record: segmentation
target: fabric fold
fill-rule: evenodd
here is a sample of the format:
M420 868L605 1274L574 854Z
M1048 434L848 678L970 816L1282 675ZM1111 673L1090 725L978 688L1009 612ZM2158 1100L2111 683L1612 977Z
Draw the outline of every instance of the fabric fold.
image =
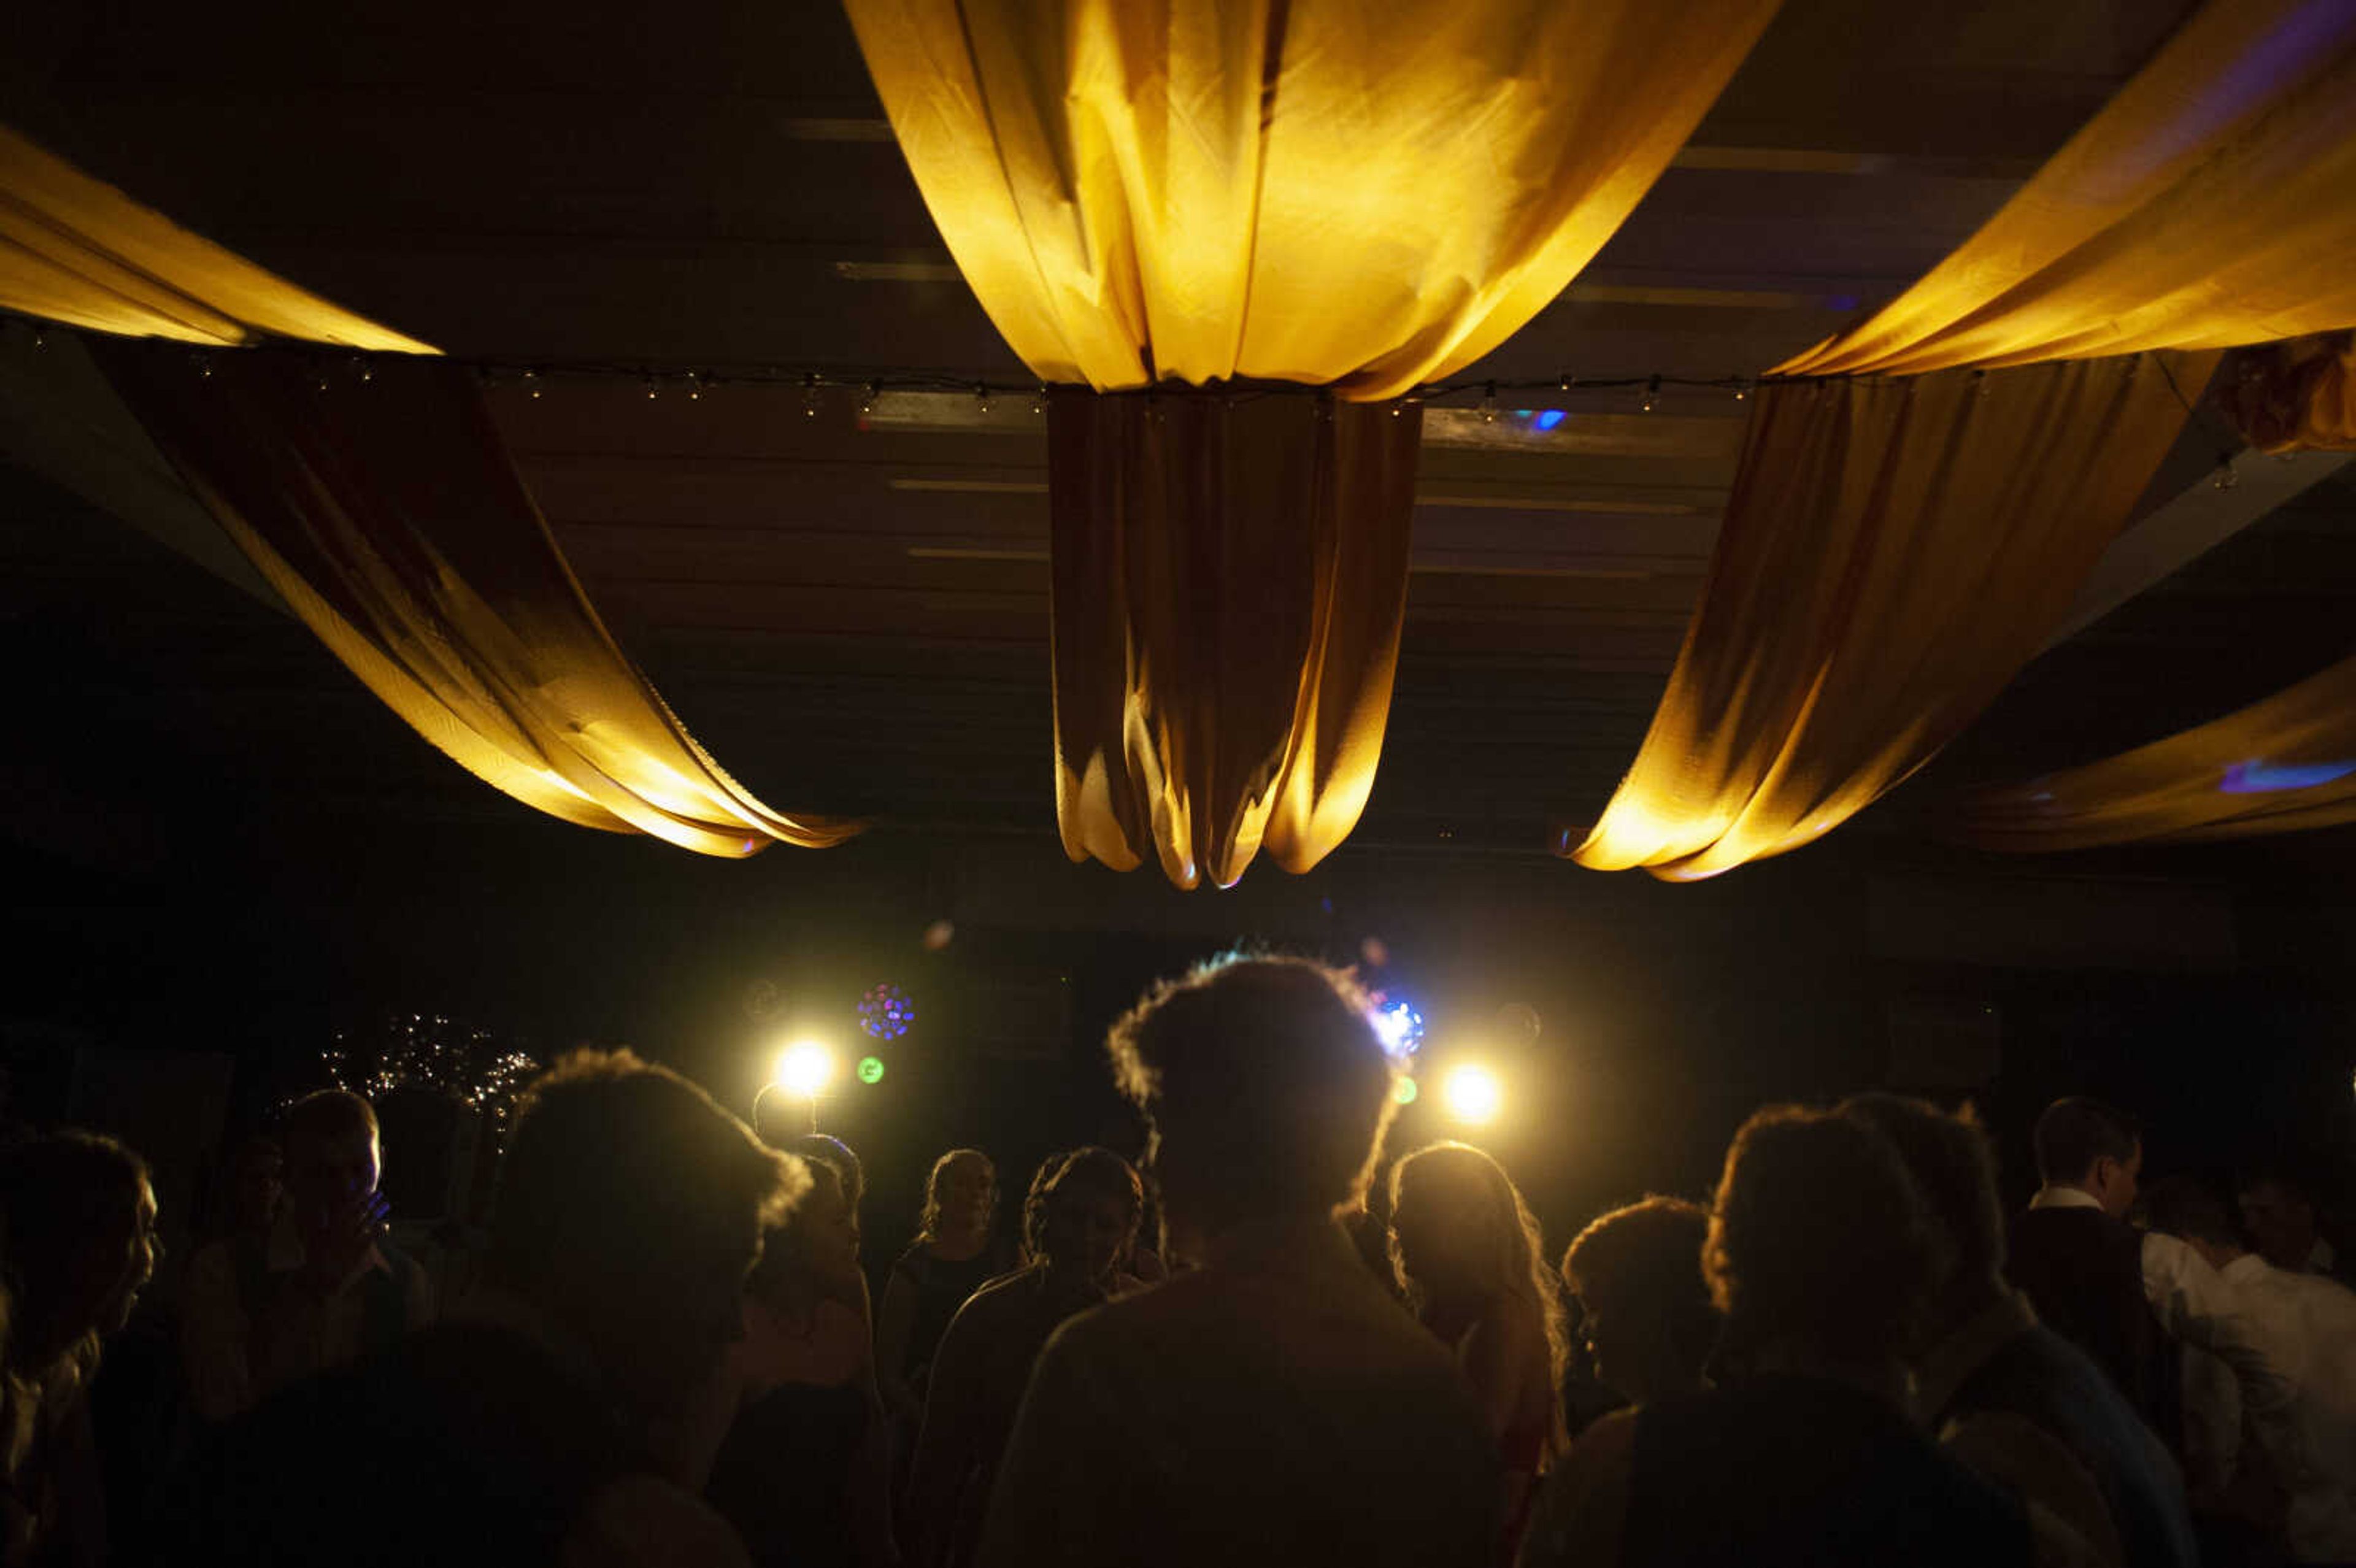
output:
M2161 349L2225 348L2356 325L2356 5L2347 0L2210 0L2137 74L1976 234L1903 294L1864 323L1775 368L1770 375L1912 373L1966 366L1988 368Z
M1644 867L1668 880L1695 880L1812 842L1903 780L1951 740L2042 648L2189 417L2176 387L2198 394L2218 356L2172 356L2167 367L2132 357L1875 380L1837 379L1770 383L1760 389L1719 541L1677 663L1635 763L1573 859L1598 870Z
M265 336L329 344L354 349L431 355L440 351L319 298L185 229L16 133L0 126L0 308L112 335L159 337L214 346L238 346Z
M775 813L738 785L699 746L609 635L561 553L494 430L469 370L436 357L386 361L326 391L304 356L258 348L223 356L201 369L178 350L93 340L91 352L150 434L235 543L334 655L421 735L485 782L532 807L584 827L649 834L701 854L743 858L776 843L833 845L859 828L847 819Z
M2356 822L2356 656L2351 656L2279 693L2219 719L2131 751L2017 785L1974 792L1956 805L1949 829L1951 837L1974 848L2008 852L2045 852L2133 843L2211 840L2300 831Z
M1404 610L1420 413L1288 395L1208 392L1098 395L1069 389L1056 391L1050 407L1057 808L1067 853L1130 870L1152 854L1173 884L1232 886L1263 845L1288 871L1307 871L1348 836L1372 788L1384 732Z
M1044 381L1115 393L1161 387L1160 422L1123 401L1090 414L1059 395L1052 425L1058 813L1066 850L1126 869L1155 858L1180 885L1233 882L1262 842L1290 869L1311 866L1354 827L1374 776L1397 645L1418 411L1370 423L1299 395L1241 400L1242 383L1326 388L1345 403L1390 400L1478 360L1551 302L1607 240L1666 166L1775 11L1775 0L845 0L900 146L952 257L1006 342ZM1224 627L1248 653L1222 656L1205 638Z

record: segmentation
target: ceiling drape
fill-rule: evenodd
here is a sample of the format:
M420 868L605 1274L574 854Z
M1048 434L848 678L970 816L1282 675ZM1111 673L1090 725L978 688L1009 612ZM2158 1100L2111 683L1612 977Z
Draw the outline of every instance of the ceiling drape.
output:
M1971 240L1869 321L1778 367L1772 374L1913 372L1964 366L1992 367L2164 348L2220 348L2354 326L2356 323L2356 8L2350 0L2211 0Z
M2180 431L2188 412L2160 365L2133 357L1886 379L1783 381L1761 388L1708 574L1674 672L1634 764L1573 858L1598 870L1644 867L1667 880L1696 880L1812 842L1905 778L1951 740L2043 645ZM2197 396L2217 356L2170 356L2175 383Z
M2311 336L2269 346L2238 356L2216 400L2221 411L2244 442L2262 452L2276 455L2304 450L2356 450L2356 331Z
M217 357L201 368L178 350L97 341L92 352L151 436L244 553L333 654L425 739L497 789L565 821L608 831L646 833L703 854L742 858L776 842L823 847L851 835L855 822L773 812L728 777L699 746L610 636L556 546L491 424L469 370L441 359L387 360L326 390L303 356L257 348Z
M432 355L438 350L317 297L185 229L5 127L0 127L0 308L106 333L219 346L240 345L264 335L356 348Z
M1382 743L1402 618L1421 411L1301 398L1104 396L1063 389L1050 404L1058 816L1068 853L1128 869L1151 852L1177 886L1233 885L1263 843L1287 869L1304 870L1344 837L1363 808Z
M1054 498L1058 813L1066 849L1124 869L1155 858L1180 884L1234 881L1262 843L1288 869L1305 869L1343 841L1372 788L1406 581L1403 500L1412 493L1413 450L1350 416L1318 422L1309 399L1231 399L1226 388L1250 381L1317 385L1351 402L1391 399L1479 359L1551 301L1611 236L1673 157L1772 15L1778 0L845 0L894 131L952 257L1008 344L1043 380L1112 392L1176 382L1214 389L1207 407L1181 416L1177 389L1159 393L1164 424L1130 404L1086 416L1060 399L1051 430L1053 487L1088 486ZM1282 652L1262 659L1212 659L1179 615ZM1375 479L1325 465L1380 451ZM1290 539L1245 537L1243 520Z
M2351 657L2284 691L2222 718L2124 753L2014 786L1976 792L1960 804L1953 836L1976 848L2006 851L2052 851L2136 842L2215 839L2297 831L2356 822L2356 657Z

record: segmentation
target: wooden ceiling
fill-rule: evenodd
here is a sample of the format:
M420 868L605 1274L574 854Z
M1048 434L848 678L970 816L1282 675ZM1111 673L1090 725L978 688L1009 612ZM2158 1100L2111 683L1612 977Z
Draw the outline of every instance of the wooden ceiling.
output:
M468 357L696 370L938 371L1008 381L1023 375L948 263L832 1L678 0L663 6L419 0L336 5L19 0L27 7L0 115L192 226L338 302ZM615 375L495 389L492 403L529 481L594 599L691 728L737 776L777 806L858 811L931 828L1051 833L1044 424L1023 407L860 411L855 393L829 392L812 417L791 388L714 385L696 399ZM1579 283L1474 373L1501 379L1751 375L1890 297L1967 234L2167 37L2188 0L2004 0L1967 6L1792 0L1674 167ZM1553 824L1591 817L1634 752L1702 581L1745 412L1725 391L1668 389L1650 414L1622 389L1547 397L1572 417L1550 438L1495 442L1461 420L1427 436L1406 635L1390 737L1362 839L1544 850ZM280 616L185 571L125 642L126 656L236 736L222 763L333 800L423 814L513 810L412 741ZM2218 592L2144 598L2085 635L2104 655L2038 667L2032 710L1970 754L1991 775L2084 730L2070 715L2094 688L2129 739L2263 692L2231 671L2297 665L2331 642L2326 613L2296 634L2268 621L2282 592L2342 603L2356 582L2350 491L2334 478L2306 493L2276 555L2240 553ZM96 520L53 485L128 517L139 507L62 449L35 370L0 407L0 443L27 474L12 475L12 614L61 614L132 567L89 544ZM2286 651L2208 669L2200 700L2146 700L2137 658L2179 637ZM2197 430L2150 505L2199 483L2217 438ZM171 593L205 603L173 629Z

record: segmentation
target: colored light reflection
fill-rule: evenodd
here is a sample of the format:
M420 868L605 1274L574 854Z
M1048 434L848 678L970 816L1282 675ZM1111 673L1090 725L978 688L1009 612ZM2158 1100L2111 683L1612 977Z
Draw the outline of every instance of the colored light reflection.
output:
M1395 1058L1402 1058L1415 1052L1420 1046L1425 1031L1425 1022L1419 1012L1409 1002L1400 1000L1379 1002L1372 1021L1387 1052Z
M1402 1075L1395 1081L1393 1097L1398 1104L1403 1106L1414 1104L1419 1096L1419 1085L1413 1078Z
M873 1085L881 1082L885 1074L885 1064L880 1058L869 1056L861 1059L856 1070L856 1076L862 1084Z
M2235 763L2226 769L2219 792L2231 795L2273 793L2308 788L2332 783L2356 773L2356 760L2299 764L2271 764L2260 759Z
M1541 432L1549 432L1559 426L1567 417L1565 411L1554 410L1544 410L1534 412L1530 421L1532 428Z

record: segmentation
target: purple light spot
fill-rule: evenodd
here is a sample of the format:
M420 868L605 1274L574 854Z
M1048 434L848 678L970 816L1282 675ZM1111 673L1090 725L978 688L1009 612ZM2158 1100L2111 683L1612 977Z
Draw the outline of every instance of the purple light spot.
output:
M1838 312L1847 312L1856 310L1859 303L1858 296L1851 294L1837 294L1827 296L1824 303L1828 309Z
M2219 792L2233 795L2273 793L2310 788L2335 782L2356 773L2356 760L2317 763L2270 764L2261 759L2235 763L2226 769Z
M1534 429L1541 432L1552 431L1563 422L1567 416L1562 410L1546 410L1537 412L1532 418L1531 423Z

